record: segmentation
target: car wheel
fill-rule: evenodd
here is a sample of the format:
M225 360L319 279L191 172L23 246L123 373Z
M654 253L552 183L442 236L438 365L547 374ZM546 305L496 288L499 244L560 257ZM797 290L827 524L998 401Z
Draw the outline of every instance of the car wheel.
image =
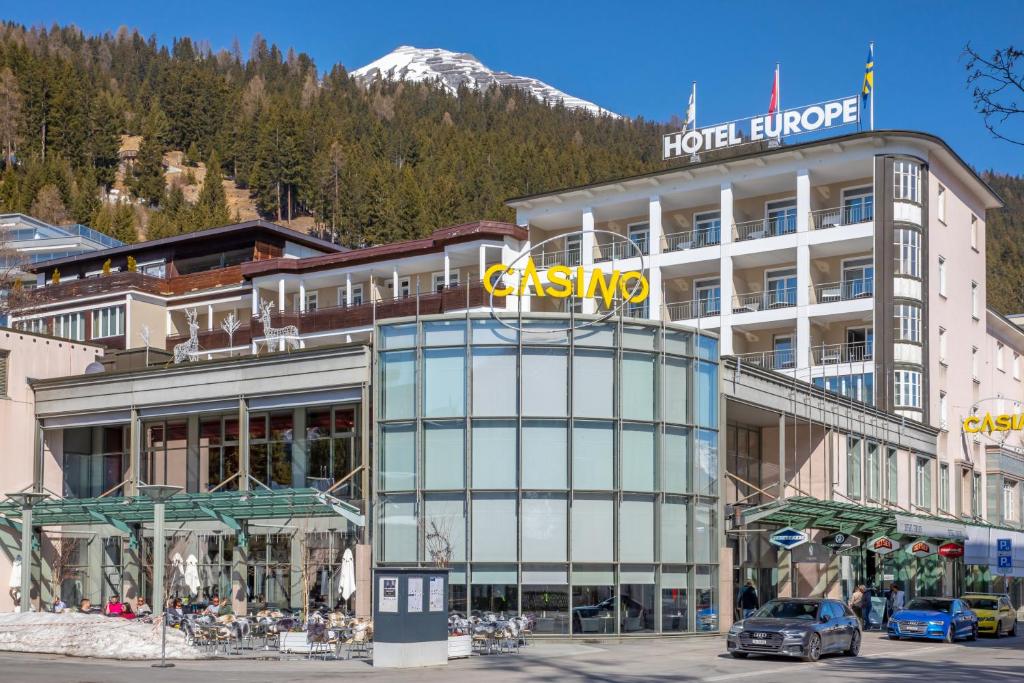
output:
M809 662L814 662L818 661L821 655L821 638L819 634L813 633L810 638L806 647L804 661Z
M1015 617L1008 633L1009 637L1016 637L1017 633L1017 622Z
M945 643L949 644L954 642L954 634L953 625L951 624L946 630L944 634L944 638L943 639Z
M748 653L742 652L738 652L734 651L730 653L732 657L740 659L745 659L748 657Z
M888 635L888 639L897 641L900 640L900 637L896 635Z
M861 635L859 631L854 631L850 642L850 646L846 653L848 656L855 657L859 655L861 644Z
M999 639L1003 635L1001 622L997 621L996 624L994 634L995 638Z
M969 633L968 640L971 641L976 641L978 638L978 628L976 624L972 625L970 635Z

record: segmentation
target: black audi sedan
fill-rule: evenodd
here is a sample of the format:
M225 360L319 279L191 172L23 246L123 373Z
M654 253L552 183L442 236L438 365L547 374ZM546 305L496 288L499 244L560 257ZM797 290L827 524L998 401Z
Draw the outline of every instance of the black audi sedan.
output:
M751 654L779 655L800 658L810 662L817 661L823 654L842 653L857 657L861 644L860 622L851 610L840 601L828 599L779 599L768 602L748 618L734 624L727 633L727 648L733 657L744 658Z

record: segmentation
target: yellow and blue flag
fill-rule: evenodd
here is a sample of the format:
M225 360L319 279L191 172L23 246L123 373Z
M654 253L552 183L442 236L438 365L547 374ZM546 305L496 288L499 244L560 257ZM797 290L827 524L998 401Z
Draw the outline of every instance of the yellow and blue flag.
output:
M873 52L873 45L869 45L868 55L866 61L865 72L861 91L862 101L862 110L867 104L868 97L871 96L873 89L874 63Z

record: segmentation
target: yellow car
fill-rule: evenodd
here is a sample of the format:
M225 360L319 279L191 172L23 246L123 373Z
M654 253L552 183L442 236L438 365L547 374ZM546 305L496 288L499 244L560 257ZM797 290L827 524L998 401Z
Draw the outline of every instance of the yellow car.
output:
M961 596L962 600L968 604L978 617L978 633L999 637L1005 634L1016 637L1017 631L1017 615L1007 595L979 593L970 593Z

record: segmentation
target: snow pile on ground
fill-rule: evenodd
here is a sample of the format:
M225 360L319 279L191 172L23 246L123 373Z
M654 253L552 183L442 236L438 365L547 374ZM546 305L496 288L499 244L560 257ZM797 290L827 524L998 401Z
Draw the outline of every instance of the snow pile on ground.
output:
M62 654L69 656L107 658L130 660L159 659L161 652L161 625L92 614L70 613L31 613L0 613L0 651ZM181 659L200 658L200 651L186 644L183 632L176 629L167 629L166 658Z

